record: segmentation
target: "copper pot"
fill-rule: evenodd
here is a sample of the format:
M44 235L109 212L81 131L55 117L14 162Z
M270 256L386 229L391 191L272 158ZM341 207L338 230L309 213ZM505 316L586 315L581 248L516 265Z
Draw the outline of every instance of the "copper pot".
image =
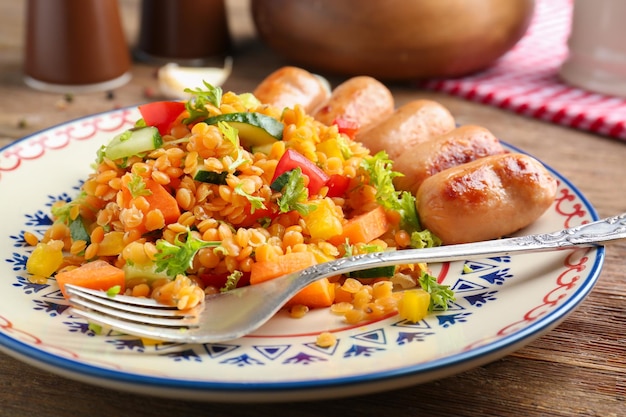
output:
M252 15L259 37L273 50L294 64L316 71L347 75L368 75L385 80L404 80L437 77L458 77L486 68L514 46L526 31L534 10L534 0L362 0L252 0L251 5Z

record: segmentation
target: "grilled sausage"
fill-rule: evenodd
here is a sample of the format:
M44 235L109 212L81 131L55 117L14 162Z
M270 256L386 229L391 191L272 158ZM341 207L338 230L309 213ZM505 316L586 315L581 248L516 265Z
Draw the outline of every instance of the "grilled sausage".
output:
M286 66L275 71L263 80L256 88L253 93L262 103L272 105L282 110L285 107L293 108L297 104L301 105L307 113L311 114L330 97L330 87L319 77L301 68Z
M423 181L430 176L449 168L466 163L486 156L504 153L505 151L500 142L490 131L482 127L471 125L467 125L456 128L448 133L418 144L403 151L394 161L394 169L405 176L395 178L394 183L398 189L409 191L416 193Z
M345 81L334 89L329 100L314 113L314 118L327 125L331 125L337 118L343 118L357 123L362 130L371 124L376 123L388 116L393 112L395 106L393 96L386 86L374 78L367 76L356 76Z
M423 226L431 231L441 239L444 244L452 244L495 239L514 232L532 223L548 209L554 200L556 194L557 182L540 162L529 156L517 153L507 153L486 157L442 171L426 179L417 192L417 209Z
M455 120L448 110L437 102L429 100L414 100L400 107L379 123L367 129L361 129L354 138L363 144L373 153L385 150L393 161L412 147L440 135L447 133L455 128Z

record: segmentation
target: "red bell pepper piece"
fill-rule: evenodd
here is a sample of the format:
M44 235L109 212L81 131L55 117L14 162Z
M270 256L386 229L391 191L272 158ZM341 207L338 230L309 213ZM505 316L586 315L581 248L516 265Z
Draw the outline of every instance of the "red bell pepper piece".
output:
M333 124L337 125L339 133L344 133L353 140L360 127L358 122L351 120L338 117L333 122Z
M178 117L185 109L185 105L183 102L163 101L159 101L140 105L138 108L142 117L147 125L156 127L161 135L169 134L170 129Z
M350 178L343 175L337 174L332 174L326 184L328 188L327 197L339 197L344 195L348 189L350 182Z
M292 149L287 149L281 158L278 163L273 177L272 182L279 176L284 173L299 167L301 168L303 174L309 178L309 182L307 187L310 195L317 194L321 188L321 187L325 185L329 178L329 176L313 162L298 152Z

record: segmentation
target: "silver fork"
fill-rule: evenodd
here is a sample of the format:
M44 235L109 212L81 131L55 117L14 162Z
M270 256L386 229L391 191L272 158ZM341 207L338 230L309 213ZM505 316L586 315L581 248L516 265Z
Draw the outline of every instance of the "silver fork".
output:
M208 296L202 305L190 310L181 311L175 307L163 305L151 299L116 295L109 296L103 291L97 291L66 284L72 312L84 317L89 321L110 327L124 333L164 341L187 343L212 343L236 339L252 332L269 320L288 300L309 283L322 278L350 272L384 266L425 262L431 263L482 258L536 252L541 252L599 246L626 237L626 213L561 231L466 244L461 244L431 248L403 250L364 254L324 263L259 284Z

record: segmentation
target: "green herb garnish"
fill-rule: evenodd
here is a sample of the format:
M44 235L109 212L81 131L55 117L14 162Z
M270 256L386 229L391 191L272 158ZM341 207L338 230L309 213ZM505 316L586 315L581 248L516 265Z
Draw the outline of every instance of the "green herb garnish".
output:
M166 274L170 277L174 277L179 274L184 274L193 264L193 259L199 250L206 247L218 247L221 243L217 241L206 241L196 238L188 228L187 232L180 232L176 237L173 244L163 239L157 241L156 246L158 251L155 256L156 272L166 271Z
M234 147L236 155L233 162L229 164L228 169L229 173L235 171L238 166L249 161L244 158L244 155L241 149L238 134L238 130L228 123L223 121L219 121L217 125L218 128L223 137L231 143Z
M306 204L308 197L308 190L305 183L301 168L297 167L280 175L276 180L277 182L280 178L280 184L284 184L281 189L282 194L277 201L280 211L284 213L295 210L303 216L308 214L312 211L316 209L316 206L311 204Z
M113 297L119 294L121 290L121 288L119 285L115 285L107 290L106 293L108 297Z
M392 170L393 163L388 157L386 151L381 151L369 158L364 159L361 166L369 173L370 180L370 184L376 188L376 200L384 208L396 211L401 214L401 227L411 233L411 246L417 248L436 246L440 245L441 241L429 231L422 229L416 207L416 200L414 195L407 191L397 191L393 183L393 179L404 174Z
M219 108L221 104L223 91L220 87L216 87L204 81L203 82L205 89L200 88L192 89L187 88L184 91L194 96L185 103L185 107L189 114L189 117L183 120L183 123L187 124L201 118L207 118L209 115L209 111L206 104Z
M132 197L135 198L142 196L150 195L153 193L148 189L146 187L146 183L140 175L133 173L129 182L126 186L130 192Z
M419 278L419 283L422 289L426 291L431 295L430 300L429 311L431 311L438 307L444 310L448 310L448 303L456 300L454 293L449 286L442 285L438 283L436 278L423 270Z
M240 279L243 275L243 272L238 270L234 270L227 278L227 280L225 284L220 290L220 292L224 292L232 290L236 288L238 283Z
M252 195L246 192L243 188L243 183L238 183L234 188L234 193L244 197L250 202L251 208L250 213L254 213L256 209L265 209L264 200L262 197Z

